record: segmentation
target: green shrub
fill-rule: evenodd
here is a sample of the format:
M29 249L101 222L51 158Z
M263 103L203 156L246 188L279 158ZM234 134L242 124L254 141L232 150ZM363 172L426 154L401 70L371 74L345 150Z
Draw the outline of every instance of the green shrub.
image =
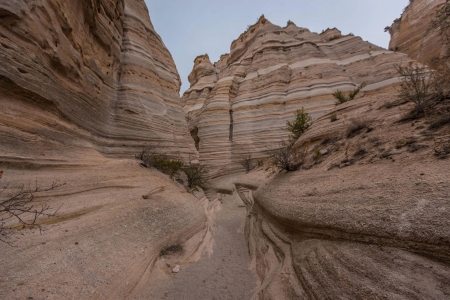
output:
M351 92L350 92L348 96L344 96L346 95L340 90L338 90L331 95L335 96L333 97L338 100L335 104L337 105L345 103L354 99L359 92L366 86L366 83L364 82L361 84L355 89Z
M184 165L183 161L178 158L171 158L164 154L158 154L153 156L150 165L163 172L163 173L168 174L171 178L175 178L179 173Z
M291 122L287 121L286 125L288 130L292 133L291 138L292 140L296 140L310 127L312 123L312 119L307 112L306 113L303 107L302 108L296 111L296 116L295 120Z
M197 188L205 188L205 185L207 181L207 173L208 173L205 165L199 164L195 164L189 163L182 168L187 177L188 187L191 190L197 190Z

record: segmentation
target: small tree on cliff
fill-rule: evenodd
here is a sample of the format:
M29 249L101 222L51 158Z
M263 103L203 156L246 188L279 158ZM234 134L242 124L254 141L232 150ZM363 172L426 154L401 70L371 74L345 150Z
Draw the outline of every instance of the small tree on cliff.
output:
M294 141L298 139L311 125L312 123L312 119L309 115L309 114L305 112L304 108L302 106L302 108L296 111L296 117L294 121L287 121L286 125L288 130L291 132L291 140Z

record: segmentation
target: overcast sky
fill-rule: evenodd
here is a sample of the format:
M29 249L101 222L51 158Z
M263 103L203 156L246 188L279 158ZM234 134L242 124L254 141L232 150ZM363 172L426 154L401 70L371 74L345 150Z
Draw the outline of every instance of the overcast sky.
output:
M181 93L188 89L190 85L187 78L192 69L194 59L199 55L207 53L213 63L218 60L221 54L229 53L231 42L239 37L246 29L248 25L253 25L262 14L272 23L284 27L289 19L298 26L307 28L314 32L320 33L323 29L337 27L344 34L352 33L381 47L387 48L390 37L389 33L384 33L384 28L391 25L394 19L399 17L410 0L279 0L275 1L261 0L145 0L149 9L151 20L156 30L173 56L182 81Z

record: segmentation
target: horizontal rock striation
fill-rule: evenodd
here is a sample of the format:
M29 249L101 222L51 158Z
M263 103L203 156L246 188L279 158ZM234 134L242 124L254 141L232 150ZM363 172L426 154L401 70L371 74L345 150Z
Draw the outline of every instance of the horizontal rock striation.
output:
M2 140L0 147L0 159L6 163L30 163L42 165L66 162L74 163L79 159L100 154L122 157L134 154L145 145L158 143L170 153L182 153L187 156L196 154L179 101L180 79L171 56L153 27L144 0L100 0L66 1L50 0L28 1L0 1L0 99L2 107L0 129Z
M301 28L290 22L283 28L272 24L262 16L257 23L252 26L236 40L231 45L230 53L223 55L218 62L212 64L206 54L196 58L193 70L189 78L191 86L183 95L182 100L188 120L189 129L196 140L201 160L211 167L211 176L216 177L240 171L242 167L239 162L250 154L255 159L267 157L269 150L279 148L280 142L288 140L286 121L294 119L294 112L303 107L314 118L321 116L334 107L335 100L331 94L337 90L350 91L363 82L367 83L366 91L379 90L398 82L395 65L401 62L410 61L404 54L388 51L352 35L343 36L338 29L328 29L320 34L314 33L305 28Z
M434 58L438 58L445 55L448 47L443 44L443 40L440 34L438 28L432 28L431 21L435 18L436 12L447 2L444 0L414 0L406 7L400 18L396 19L390 27L389 32L391 36L391 40L389 45L389 49L402 52L407 54L413 59L428 64Z

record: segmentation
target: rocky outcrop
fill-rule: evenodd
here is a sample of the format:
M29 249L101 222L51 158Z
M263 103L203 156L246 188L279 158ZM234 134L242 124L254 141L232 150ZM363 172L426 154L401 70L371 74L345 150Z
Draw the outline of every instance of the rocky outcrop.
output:
M72 1L41 0L37 1L0 1L0 92L2 105L0 131L2 142L0 146L0 158L5 163L30 163L42 165L65 162L73 164L98 152L104 155L123 157L137 153L144 145L157 143L168 152L195 156L196 152L179 102L180 79L171 56L153 27L144 0L94 0Z
M444 46L442 36L440 36L438 28L432 28L431 21L435 18L436 12L448 1L444 0L412 0L405 9L400 18L395 20L389 29L391 40L389 46L389 50L399 51L407 54L413 59L428 64L434 58L438 58L446 53L448 46Z
M397 94L394 86L383 91L375 91L360 99L341 105L335 110L317 119L307 132L294 144L305 154L304 168L296 172L278 172L267 180L269 174L263 167L234 179L236 190L248 208L245 231L253 266L260 279L259 288L253 299L450 299L450 225L448 221L450 214L450 181L447 175L450 164L449 159L438 159L435 155L433 137L450 133L450 124L436 132L425 130L433 116L411 122L398 122L411 108L410 104L395 104ZM364 123L369 127L353 135L349 134L355 120ZM329 117L335 113L338 119L332 122Z
M303 107L314 118L321 116L334 107L335 100L331 94L337 90L350 91L363 82L368 83L363 92L380 90L398 82L395 64L410 61L405 55L383 49L352 35L343 36L336 28L328 29L320 34L315 33L289 22L286 27L275 26L262 16L257 23L252 26L236 40L232 43L229 54L222 55L219 61L212 64L206 55L197 58L190 76L191 87L184 93L182 100L188 119L189 129L197 139L201 160L210 166L211 176L218 177L243 170L239 162L250 154L255 159L266 157L268 151L279 147L280 142L289 139L285 121L293 119L295 111Z

